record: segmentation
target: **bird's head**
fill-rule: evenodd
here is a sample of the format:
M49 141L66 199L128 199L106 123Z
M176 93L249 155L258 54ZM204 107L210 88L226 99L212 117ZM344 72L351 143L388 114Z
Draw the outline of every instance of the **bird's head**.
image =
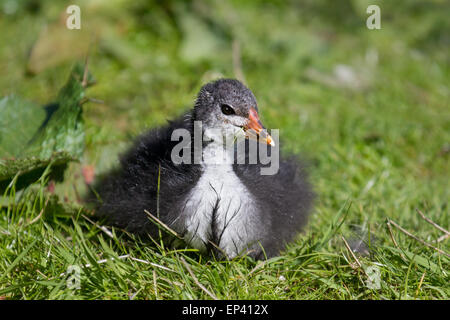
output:
M219 129L224 135L236 137L243 134L246 138L257 139L270 145L275 146L272 138L262 124L259 118L257 103L253 94L247 87L237 80L233 79L222 79L208 83L201 88L197 98L194 110L194 121L201 121L205 132L211 129Z

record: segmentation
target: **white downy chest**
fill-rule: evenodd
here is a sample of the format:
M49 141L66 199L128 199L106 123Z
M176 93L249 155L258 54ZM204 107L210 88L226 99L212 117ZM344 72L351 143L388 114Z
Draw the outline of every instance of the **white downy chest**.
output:
M232 159L228 153L222 150L222 146L212 143L203 150L202 175L196 185L189 194L183 213L186 217L185 224L186 229L185 240L192 246L203 251L208 247L210 241L224 253L230 258L234 257L256 243L262 231L259 227L259 219L257 205L255 200L247 188L240 180L233 170L232 165Z

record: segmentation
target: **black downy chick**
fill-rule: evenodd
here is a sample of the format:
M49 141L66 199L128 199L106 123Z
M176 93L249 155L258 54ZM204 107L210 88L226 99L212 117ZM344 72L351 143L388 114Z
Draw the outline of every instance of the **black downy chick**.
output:
M259 155L255 165L251 160L251 142L257 145L257 149L264 148L272 155L275 148L273 139L259 121L257 102L252 92L239 81L231 79L221 79L203 86L199 93L193 110L164 127L151 130L139 137L132 148L121 158L120 166L97 181L94 187L101 200L97 208L98 215L106 218L109 223L139 235L157 237L159 233L157 225L144 210L159 218L164 224L180 235L186 244L203 252L211 252L222 258L232 258L243 253L258 259L275 256L299 233L306 222L313 198L313 194L303 169L296 160L287 161L279 160L279 170L274 174L261 174L261 169L268 166L261 163ZM186 133L190 140L183 146L191 149L180 148L180 137ZM174 161L173 148L180 151L174 153L191 161Z

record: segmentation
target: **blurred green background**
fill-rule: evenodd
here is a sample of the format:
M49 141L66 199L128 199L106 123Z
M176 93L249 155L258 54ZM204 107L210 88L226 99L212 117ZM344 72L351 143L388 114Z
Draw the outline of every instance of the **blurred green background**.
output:
M89 69L98 83L87 91L88 96L103 102L89 102L83 106L87 132L87 149L81 164L74 164L68 173L69 184L82 183L80 166L93 165L98 174L116 162L118 153L126 147L135 136L147 128L159 125L192 107L196 93L203 84L218 77L236 77L244 80L257 97L262 119L267 128L280 128L282 151L303 154L308 161L312 180L318 197L307 234L320 234L348 199L353 203L344 230L352 225L368 228L384 242L389 242L384 223L387 216L426 237L430 237L414 210L419 208L435 221L449 228L450 134L450 18L450 2L442 0L426 1L305 0L295 1L196 1L92 0L88 1L0 0L0 95L13 93L43 105L52 99L65 81L73 64L89 55ZM67 16L66 9L71 3L81 7L81 30L69 30L65 27ZM381 9L381 30L368 30L366 7L376 3ZM71 186L62 190L70 200L74 192Z
M381 30L369 30L366 25L368 1L131 1L68 1L2 0L0 7L0 94L5 95L13 93L41 104L47 103L64 83L72 65L89 55L89 68L98 82L87 94L105 103L89 103L84 106L88 147L84 164L94 164L100 171L116 159L117 153L136 135L146 128L158 125L190 108L198 90L205 82L222 76L244 78L257 97L264 122L268 128L280 128L283 150L304 153L318 169L312 171L319 193L325 194L324 202L334 198L341 201L367 192L376 182L393 184L398 179L395 189L418 185L430 190L433 184L447 186L450 132L449 85L449 1L375 1L381 7ZM66 29L67 6L75 3L81 7L81 30ZM408 200L414 204L428 199L415 196ZM437 187L434 192L447 194L448 188ZM398 177L390 175L393 167Z
M257 96L264 122L268 128L281 128L282 148L296 153L301 152L314 160L320 171L318 184L337 184L332 196L348 197L360 192L372 178L378 179L383 170L396 166L405 179L447 180L448 176L449 120L449 1L363 1L359 0L325 1L129 1L112 0L70 1L2 0L0 7L0 94L7 95L13 93L43 105L54 97L66 79L72 65L89 55L89 68L98 83L88 91L88 96L105 102L85 104L88 148L85 163L95 164L101 171L129 139L149 127L161 124L191 107L198 89L207 81L221 76L242 78ZM81 30L68 30L65 26L68 15L65 10L72 3L81 7ZM366 29L367 9L368 4L378 4L381 9L381 30Z

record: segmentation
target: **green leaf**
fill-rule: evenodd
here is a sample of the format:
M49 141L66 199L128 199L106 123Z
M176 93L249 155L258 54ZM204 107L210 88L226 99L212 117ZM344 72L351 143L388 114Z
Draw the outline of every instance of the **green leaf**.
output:
M78 160L83 153L85 145L84 138L84 124L82 118L82 110L81 105L85 96L85 89L92 81L92 77L86 74L83 65L77 64L72 71L65 86L60 90L55 103L42 107L24 100L16 96L10 96L0 99L0 182L12 179L17 173L24 174L44 170L49 164L56 165L63 165L70 161Z

